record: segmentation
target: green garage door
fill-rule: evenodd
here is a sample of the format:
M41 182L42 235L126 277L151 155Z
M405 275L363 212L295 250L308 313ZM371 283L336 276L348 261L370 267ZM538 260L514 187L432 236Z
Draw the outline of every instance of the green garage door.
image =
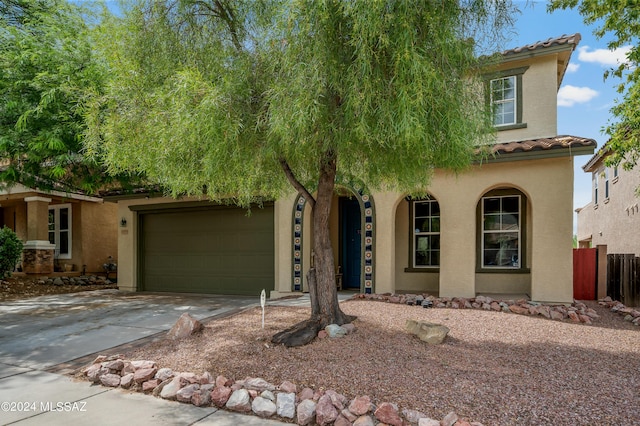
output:
M141 267L141 283L143 291L209 293L247 295L259 295L263 288L268 292L274 288L274 220L273 205L262 209L253 207L250 217L244 209L222 207L199 210L181 211L144 212L140 215L141 243L140 249Z

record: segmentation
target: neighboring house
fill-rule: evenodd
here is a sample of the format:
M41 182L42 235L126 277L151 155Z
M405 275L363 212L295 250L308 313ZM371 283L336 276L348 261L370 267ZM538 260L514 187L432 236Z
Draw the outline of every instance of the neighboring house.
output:
M628 171L621 166L608 167L603 163L610 152L607 144L582 167L584 171L592 174L592 202L581 208L577 209L578 217L577 237L580 248L598 247L606 253L615 254L634 254L640 257L640 198L635 192L640 186L640 172L636 169Z
M343 288L367 293L404 292L424 292L449 297L472 297L479 293L525 295L540 302L573 302L572 237L573 156L593 153L596 143L591 139L557 135L557 94L570 58L581 37L575 33L503 52L501 64L485 76L490 100L494 107L498 141L488 148L493 155L458 176L437 169L427 188L429 198L414 200L398 192L366 192L341 184L334 200L331 222L332 241ZM305 198L293 193L261 208L253 208L250 217L241 209L195 200L178 200L149 196L114 196L105 198L118 203L118 216L124 225L119 232L119 287L124 290L251 294L256 296L265 288L275 298L307 290L306 273L312 263L310 209L305 208Z
M109 256L117 257L117 207L110 203L103 203L102 199L79 194L54 191L48 192L35 190L18 184L0 191L0 226L10 227L24 243L23 258L21 264L22 271L28 274L49 274L55 271L71 271L93 273L104 272L102 265L107 262Z

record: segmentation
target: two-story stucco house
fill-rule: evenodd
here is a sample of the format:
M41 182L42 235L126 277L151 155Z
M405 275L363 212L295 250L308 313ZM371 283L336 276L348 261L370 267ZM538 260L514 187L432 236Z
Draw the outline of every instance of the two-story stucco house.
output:
M594 153L595 140L557 134L557 94L572 53L581 39L579 33L504 51L500 65L486 73L486 90L496 116L497 140L490 148L493 155L458 176L437 170L426 188L429 198L413 200L403 193L378 191L364 194L359 188L340 186L334 198L331 228L334 251L343 289L369 293L402 292L426 292L443 296L474 297L477 293L527 295L537 301L572 302L572 226L573 156ZM126 225L119 230L119 287L124 290L256 294L265 288L273 298L303 292L307 285L304 278L312 262L310 213L302 196L293 192L247 215L244 210L193 200L177 200L150 196L110 197L118 203L118 215Z
M577 238L581 248L598 247L606 254L634 254L640 257L640 198L635 192L640 186L640 173L636 170L625 170L622 166L610 167L606 166L604 161L610 152L606 144L583 167L584 171L592 174L592 201L585 206L577 210L578 216Z

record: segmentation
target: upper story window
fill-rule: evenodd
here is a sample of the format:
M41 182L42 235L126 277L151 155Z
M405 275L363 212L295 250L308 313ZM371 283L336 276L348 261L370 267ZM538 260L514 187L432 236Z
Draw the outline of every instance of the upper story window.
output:
M53 205L49 206L48 215L49 242L56 245L56 253L59 259L71 259L71 247L72 237L71 239L72 220L71 216L72 212L72 208L71 204L62 204L58 205Z
M497 130L509 130L513 129L526 128L527 124L523 122L523 89L523 75L529 67L521 67L521 68L506 70L491 74L485 77L488 83L486 89L488 106L490 106L493 118L493 123Z
M516 124L516 77L514 76L507 77L496 79L490 81L491 101L493 112L493 119L494 125L499 126L512 124Z
M604 197L606 201L609 197L609 173L607 168L605 168L604 171Z
M413 255L412 264L413 268L439 267L440 259L440 210L438 202L432 199L430 200L418 200L411 203L412 220L409 222L413 225L412 246L411 250Z
M594 198L594 205L597 205L599 200L598 199L598 175L597 173L593 173L593 178Z

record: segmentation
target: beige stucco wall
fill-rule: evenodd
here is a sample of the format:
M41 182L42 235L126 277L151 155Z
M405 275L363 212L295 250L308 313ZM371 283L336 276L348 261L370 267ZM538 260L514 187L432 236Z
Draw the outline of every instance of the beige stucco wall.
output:
M117 232L117 205L100 201L89 201L61 199L51 201L49 207L62 204L71 206L72 239L71 244L71 258L58 260L60 267L71 264L74 272L81 272L86 265L86 272L94 274L104 274L102 265L107 262L108 256L112 256L117 264L118 259L117 248L118 237Z
M578 219L577 235L582 247L590 245L594 247L606 244L608 253L612 254L623 253L632 253L640 257L640 239L637 232L631 230L640 230L640 199L634 192L640 185L640 174L637 169L629 171L618 168L618 178L613 178L613 168L608 168L609 178L609 198L605 198L605 189L604 166L601 162L596 172L591 176L599 179L599 199L597 204L591 202L578 211ZM592 200L594 199L592 185Z
M473 297L478 293L497 293L528 294L536 301L570 303L572 299L572 220L573 158L565 158L530 160L507 163L493 163L473 167L467 172L457 176L438 171L427 189L439 201L441 210L441 260L440 273L429 274L403 271L408 265L408 212L404 194L392 192L373 192L376 225L375 244L375 292L418 291L428 292L437 289L441 296ZM522 274L476 273L476 208L481 197L490 190L503 187L517 188L527 196L527 264L532 272ZM277 245L280 249L276 256L276 283L272 298L291 293L291 221L295 197L291 195L276 202ZM307 250L310 244L309 227L305 226L304 246ZM307 272L310 264L305 256L303 271Z
M81 230L81 246L82 262L75 266L77 270L81 269L83 264L87 266L87 272L98 272L103 273L102 265L108 261L108 257L111 256L116 264L118 262L117 243L118 235L119 219L117 215L118 210L116 205L112 203L93 203L83 202L81 205L81 218L80 222Z
M513 69L525 66L530 66L522 77L522 90L523 102L522 121L527 124L527 128L512 130L505 132L498 132L497 137L498 142L520 141L532 138L548 137L557 135L557 54L552 54L533 58L529 58L525 60L506 62L496 69L501 70Z
M18 237L23 241L26 241L27 235L26 207L26 203L22 202L18 204L13 203L8 205L5 203L2 204L3 216L3 222L0 226L6 226L14 231Z

